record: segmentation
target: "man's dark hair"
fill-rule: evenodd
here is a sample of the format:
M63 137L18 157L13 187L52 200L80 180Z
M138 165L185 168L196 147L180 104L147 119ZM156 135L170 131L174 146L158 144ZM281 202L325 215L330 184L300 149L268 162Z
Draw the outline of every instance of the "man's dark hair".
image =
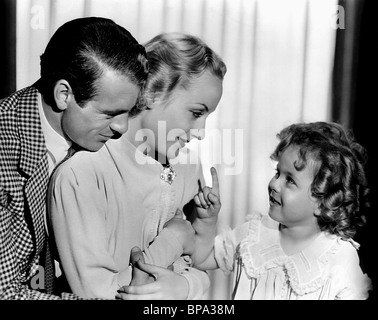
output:
M66 23L57 30L50 40L45 51L41 56L41 77L35 85L43 96L47 104L55 107L55 101L53 95L53 88L58 80L65 79L71 85L76 102L81 106L94 97L97 93L96 80L100 78L105 70L112 70L126 77L133 83L142 88L147 77L148 71L146 54L145 50L127 30L109 19L97 17L75 19Z

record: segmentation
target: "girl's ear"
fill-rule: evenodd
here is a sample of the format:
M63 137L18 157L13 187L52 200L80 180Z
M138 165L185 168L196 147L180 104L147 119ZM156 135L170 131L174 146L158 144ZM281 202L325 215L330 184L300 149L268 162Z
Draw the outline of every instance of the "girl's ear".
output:
M62 111L65 110L73 97L72 92L71 86L69 85L68 81L67 81L63 79L57 81L54 87L54 97L56 104L57 108Z
M315 209L314 214L316 216L320 216L321 212L319 208L319 206Z

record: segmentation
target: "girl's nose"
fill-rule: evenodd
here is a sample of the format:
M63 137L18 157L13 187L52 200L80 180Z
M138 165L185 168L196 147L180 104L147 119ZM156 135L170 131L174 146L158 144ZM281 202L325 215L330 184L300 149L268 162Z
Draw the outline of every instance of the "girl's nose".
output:
M268 185L269 192L274 191L276 194L278 191L278 187L279 189L278 183L278 179L274 176L270 181Z

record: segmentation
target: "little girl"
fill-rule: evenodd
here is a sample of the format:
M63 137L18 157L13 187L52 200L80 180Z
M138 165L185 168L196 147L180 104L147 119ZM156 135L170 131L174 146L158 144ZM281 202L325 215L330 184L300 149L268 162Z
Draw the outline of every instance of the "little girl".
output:
M285 299L289 300L322 299L367 299L370 288L370 279L361 271L357 250L359 245L352 240L358 226L364 222L363 208L369 206L366 198L368 190L363 164L366 158L365 150L348 135L341 126L335 123L316 122L307 124L294 124L282 130L278 135L280 142L271 156L277 163L277 172L268 184L269 206L268 215L254 214L249 217L249 221L231 231L218 235L212 243L213 247L212 254L208 255L209 250L202 244L194 250L193 260L200 269L213 269L218 267L227 272L234 271L235 281L232 299ZM198 208L198 217L196 223L202 225L197 231L197 237L207 237L206 225L213 230L213 226L205 221L215 220L220 208L218 185L215 193L208 187L194 198Z

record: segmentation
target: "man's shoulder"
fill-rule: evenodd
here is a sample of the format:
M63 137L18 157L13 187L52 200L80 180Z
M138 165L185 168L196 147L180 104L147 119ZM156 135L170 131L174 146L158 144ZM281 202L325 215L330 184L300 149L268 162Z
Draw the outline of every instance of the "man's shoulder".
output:
M0 100L0 112L4 112L17 109L20 105L24 105L37 104L38 102L37 97L38 93L37 89L31 86L19 90L13 93L7 97Z

